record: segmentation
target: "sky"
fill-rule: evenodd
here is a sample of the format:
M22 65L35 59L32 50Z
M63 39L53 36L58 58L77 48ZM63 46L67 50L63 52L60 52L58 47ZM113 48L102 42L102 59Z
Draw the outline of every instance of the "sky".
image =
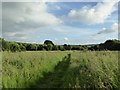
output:
M32 43L42 43L46 40L51 40L56 44L73 44L71 45L78 44L76 45L83 44L91 44L102 43L109 39L118 39L118 25L119 27L118 20L118 3L114 0L110 0L110 2L35 2L37 3L31 2L3 2L2 5L2 34L1 36L5 39L11 41L23 42Z

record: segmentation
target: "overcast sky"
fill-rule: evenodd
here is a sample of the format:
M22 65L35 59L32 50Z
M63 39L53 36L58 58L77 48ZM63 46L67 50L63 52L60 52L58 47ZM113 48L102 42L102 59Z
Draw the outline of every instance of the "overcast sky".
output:
M48 2L39 2L35 3L21 2L6 2L2 3L2 32L3 36L6 40L15 41L25 42L38 43L43 43L45 39L51 40L56 44L65 44L63 43L72 44L86 44L99 43L103 42L108 39L117 39L118 37L118 9L117 5L118 3L112 0L109 1L111 2Z

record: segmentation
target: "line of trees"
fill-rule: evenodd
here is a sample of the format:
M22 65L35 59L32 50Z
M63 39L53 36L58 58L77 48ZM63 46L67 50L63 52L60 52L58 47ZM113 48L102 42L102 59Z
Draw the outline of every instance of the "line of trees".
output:
M74 46L76 45L66 45L68 44L60 45L54 45L54 43L52 41L48 40L45 41L44 44L35 44L25 43L15 42L7 41L3 39L0 40L2 44L2 46L1 47L3 51L10 51L14 52L19 51L40 51L44 50L48 51L55 50L59 50L63 51L68 50L83 50L87 49L87 46L78 45Z
M45 41L44 44L35 44L25 43L15 42L7 41L1 38L0 37L0 42L2 46L0 46L1 50L6 51L10 51L14 52L19 51L40 51L44 50L48 51L57 50L65 51L66 50L87 50L85 51L90 50L120 50L120 41L118 40L108 40L104 43L92 46L84 45L66 45L68 44L60 45L54 45L54 43L52 41L48 40Z
M119 52L120 48L120 40L109 40L105 41L105 42L94 46L88 49L93 50L118 50Z

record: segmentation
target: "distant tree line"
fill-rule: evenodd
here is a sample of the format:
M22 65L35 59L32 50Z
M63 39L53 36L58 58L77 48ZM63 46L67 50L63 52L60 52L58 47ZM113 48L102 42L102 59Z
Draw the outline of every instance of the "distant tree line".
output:
M119 52L120 48L120 40L108 40L103 43L90 47L89 50L100 50L98 51L103 50L115 50L113 51L118 50Z
M51 51L58 50L62 51L69 50L87 50L85 51L89 50L93 51L94 50L120 50L120 41L118 40L108 40L104 43L92 46L84 45L66 45L68 44L60 45L55 45L52 41L48 40L45 40L44 44L37 44L25 43L15 42L7 41L2 38L0 38L1 47L0 45L1 50L6 51L10 51L14 52L21 51L45 51L43 50L47 51Z

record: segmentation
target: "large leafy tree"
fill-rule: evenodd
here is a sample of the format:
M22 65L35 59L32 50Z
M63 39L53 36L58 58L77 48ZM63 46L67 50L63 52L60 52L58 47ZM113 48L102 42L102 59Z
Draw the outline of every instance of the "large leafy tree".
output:
M44 47L47 51L52 50L55 45L54 44L51 40L45 40L44 43Z
M54 43L50 40L46 40L45 39L44 44L49 45L50 44L54 46Z
M15 43L16 42L11 42L10 45L10 49L12 52L21 51L19 44Z

